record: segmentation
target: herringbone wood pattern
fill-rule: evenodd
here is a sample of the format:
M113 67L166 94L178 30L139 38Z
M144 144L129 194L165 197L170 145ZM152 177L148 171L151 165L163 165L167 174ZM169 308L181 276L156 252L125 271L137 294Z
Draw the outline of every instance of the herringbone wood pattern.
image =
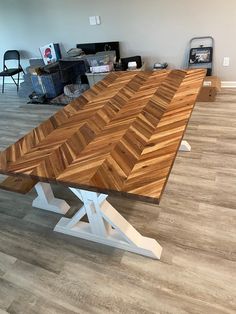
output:
M165 186L187 124L205 75L205 70L193 70L189 71L173 70L172 71L150 72L132 72L112 73L77 99L37 127L24 137L1 153L0 164L0 172L9 174L26 175L42 181L54 181L74 187L78 187L103 192L117 192L125 195L139 197L147 201L158 202Z

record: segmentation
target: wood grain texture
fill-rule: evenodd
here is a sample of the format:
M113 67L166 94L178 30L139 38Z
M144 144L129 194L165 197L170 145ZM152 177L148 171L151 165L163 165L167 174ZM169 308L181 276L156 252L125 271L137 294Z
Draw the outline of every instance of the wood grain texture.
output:
M132 197L139 197L143 200L158 203L166 183L197 96L205 75L205 70L192 70L188 71L172 70L173 71L150 72L122 72L112 73L76 100L34 129L27 135L1 153L0 158L0 173L26 175L38 180L50 182L55 181L73 187L102 192L114 192Z
M0 314L64 314L75 313L114 314L236 314L236 287L234 278L236 278L236 196L235 192L236 176L236 145L235 141L236 127L236 91L223 91L217 95L216 103L197 103L190 120L184 139L191 142L192 151L188 153L178 153L164 193L159 206L117 197L109 197L109 202L137 229L144 235L158 239L165 249L160 262L124 251L67 236L53 232L53 228L61 217L57 214L32 208L32 201L36 196L34 189L26 195L14 194L0 189ZM6 84L6 92L0 95L0 146L2 151L24 134L61 108L56 106L30 105L17 98L15 86L10 91L10 84ZM74 195L62 186L52 185L57 198L63 197L75 209L80 207Z
M1 182L0 183L0 189L6 190L18 193L25 194L29 192L34 187L37 182L36 180L29 177L30 178L15 176L9 176Z

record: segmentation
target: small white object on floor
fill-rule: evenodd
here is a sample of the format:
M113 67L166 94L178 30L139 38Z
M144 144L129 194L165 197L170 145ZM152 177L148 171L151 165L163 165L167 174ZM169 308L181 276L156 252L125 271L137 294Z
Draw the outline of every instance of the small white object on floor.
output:
M185 140L182 140L179 150L179 151L190 152L191 151L191 147L189 143Z

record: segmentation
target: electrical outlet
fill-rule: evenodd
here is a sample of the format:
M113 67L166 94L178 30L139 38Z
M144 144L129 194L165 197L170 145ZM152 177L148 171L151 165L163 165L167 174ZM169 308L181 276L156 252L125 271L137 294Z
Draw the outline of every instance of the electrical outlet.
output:
M100 16L96 16L96 24L99 25L101 24L101 20Z
M230 58L228 57L224 57L223 61L223 65L224 67L228 67L230 64Z

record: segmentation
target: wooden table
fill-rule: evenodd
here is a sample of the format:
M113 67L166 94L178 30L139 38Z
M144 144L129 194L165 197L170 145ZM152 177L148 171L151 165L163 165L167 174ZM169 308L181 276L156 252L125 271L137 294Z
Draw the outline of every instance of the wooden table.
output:
M0 173L17 176L17 179L11 178L0 187L10 189L14 184L15 187L24 186L25 193L35 185L38 196L33 202L33 206L65 214L70 206L63 200L55 199L49 183L57 183L69 188L85 205L71 218L62 218L53 230L156 258L160 258L162 248L156 240L144 237L139 233L110 205L106 199L108 195L119 195L148 202L159 203L184 134L188 122L205 75L205 70L191 70L187 71L174 70L155 72L114 72L88 90L80 97L72 102L0 154ZM86 214L88 218L88 223L80 221ZM187 143L182 143L184 149L189 150Z

